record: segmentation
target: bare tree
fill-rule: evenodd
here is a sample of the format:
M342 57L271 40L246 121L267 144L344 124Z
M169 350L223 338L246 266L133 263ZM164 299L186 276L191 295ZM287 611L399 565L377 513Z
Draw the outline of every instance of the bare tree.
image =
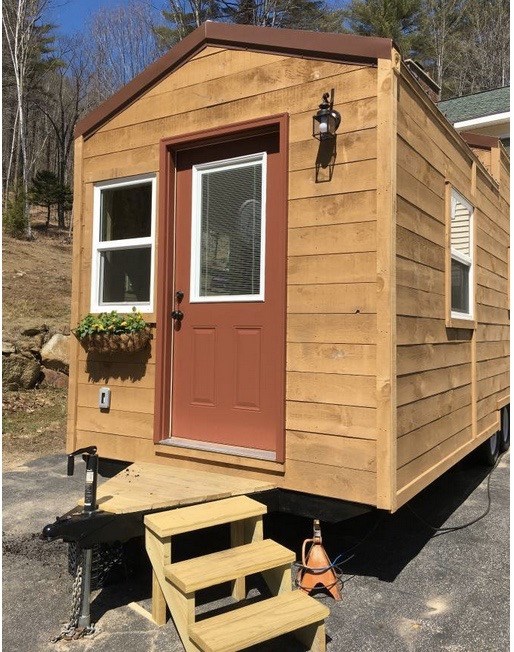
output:
M510 23L509 14L509 0L469 0L467 7L467 24L465 33L463 37L465 48L460 73L456 80L455 89L457 94L472 93L504 86L509 84L510 65L509 50Z
M45 28L42 24L43 14L48 5L48 0L9 0L4 3L2 17L5 51L8 56L9 66L8 75L12 75L14 105L12 109L13 116L7 173L4 183L5 200L8 201L13 179L21 179L23 194L27 198L30 175L29 168L28 133L28 93L30 89L30 80L41 61L41 56L44 51L44 36ZM27 238L32 238L32 233L28 205L25 200L24 208Z
M443 89L448 76L451 78L454 74L456 69L461 65L464 46L462 32L466 24L466 11L470 0L423 0L422 9L422 28L425 62L436 82Z
M156 20L156 13L151 4L142 0L131 0L127 4L102 8L92 18L87 31L87 47L91 50L92 82L93 86L91 90L93 103L101 102L129 81L155 60L159 53L153 28Z

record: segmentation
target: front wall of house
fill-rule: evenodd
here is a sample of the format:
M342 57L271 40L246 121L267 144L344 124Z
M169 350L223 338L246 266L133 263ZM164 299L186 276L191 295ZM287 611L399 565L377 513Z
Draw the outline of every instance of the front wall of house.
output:
M508 245L509 239L508 160L498 148L477 154L492 176L476 161L464 145L451 138L450 128L435 116L417 91L402 77L398 101L397 178L397 427L397 485L399 506L405 502L494 432L498 425L499 410L509 393ZM446 201L447 184L456 189L474 207L476 329L447 328L448 288L445 272L448 258Z
M89 312L92 244L93 183L100 181L159 171L159 139L282 113L289 113L289 176L287 285L286 458L284 464L192 451L171 454L161 445L156 456L153 437L155 370L155 347L148 360L135 356L131 362L88 356L79 345L73 348L68 448L95 443L101 456L125 460L146 460L203 469L215 460L219 471L273 479L282 487L372 504L376 501L376 226L377 72L373 66L351 65L208 47L101 127L83 142L81 212L76 216L74 319ZM343 115L337 143L337 158L332 180L316 184L315 165L319 142L312 138L312 117L325 91L335 88L336 109ZM107 414L97 410L98 388L105 384L112 388L112 408Z

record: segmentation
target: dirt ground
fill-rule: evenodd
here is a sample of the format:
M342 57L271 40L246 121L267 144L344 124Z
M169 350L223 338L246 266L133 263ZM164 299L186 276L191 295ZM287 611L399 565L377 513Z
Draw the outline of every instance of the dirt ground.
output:
M64 453L66 429L67 390L51 388L12 392L4 392L2 399L2 435L3 470L10 470L42 456L60 452Z
M68 232L59 229L52 223L47 231L44 227L44 215L37 213L33 215L34 240L30 241L16 239L4 234L2 241L2 261L3 309L2 331L3 339L18 338L21 329L45 324L50 328L69 326L71 294L71 257L72 249ZM64 451L66 424L67 390L48 388L16 392L4 391L2 397L3 469L9 470L42 456Z
M2 278L3 290L3 318L2 329L4 338L18 334L20 329L44 323L51 327L61 327L70 323L71 274L71 245L65 232L54 230L44 233L41 229L40 223L36 222L34 230L36 239L32 241L18 240L4 234L2 244L3 274Z

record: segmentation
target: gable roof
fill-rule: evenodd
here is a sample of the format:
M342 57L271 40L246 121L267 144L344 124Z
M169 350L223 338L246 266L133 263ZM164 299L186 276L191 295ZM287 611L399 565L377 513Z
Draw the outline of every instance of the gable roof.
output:
M378 58L391 58L392 39L373 37L364 37L351 34L339 34L219 23L207 21L190 34L113 95L77 123L74 137L87 136L174 70L184 64L197 52L207 46L215 46L230 49L241 49L316 59L350 63L358 62L375 63Z
M440 102L438 106L449 121L453 123L509 112L510 108L510 87L505 87L460 97Z

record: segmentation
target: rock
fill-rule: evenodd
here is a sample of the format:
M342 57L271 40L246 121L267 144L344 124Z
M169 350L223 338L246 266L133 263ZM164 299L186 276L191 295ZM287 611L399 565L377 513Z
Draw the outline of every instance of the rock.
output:
M2 362L3 384L4 388L9 390L26 389L30 389L34 387L38 381L41 373L41 366L38 361L33 358L29 358L19 354L12 354L8 356L2 356Z
M48 331L48 327L44 323L43 325L34 327L31 327L21 331L21 335L24 336L32 337L38 335L46 333Z
M40 350L42 346L42 341L43 335L37 335L33 337L25 337L17 340L15 344L16 352L27 357L33 356L40 360Z
M55 334L48 342L44 344L41 350L41 356L44 366L49 369L63 372L67 374L69 373L69 344L70 336L66 336L61 334Z
M16 351L15 344L11 342L3 341L2 342L2 354L8 355L10 354L14 354Z
M43 367L41 369L44 377L40 384L41 387L68 388L68 376L64 373Z

